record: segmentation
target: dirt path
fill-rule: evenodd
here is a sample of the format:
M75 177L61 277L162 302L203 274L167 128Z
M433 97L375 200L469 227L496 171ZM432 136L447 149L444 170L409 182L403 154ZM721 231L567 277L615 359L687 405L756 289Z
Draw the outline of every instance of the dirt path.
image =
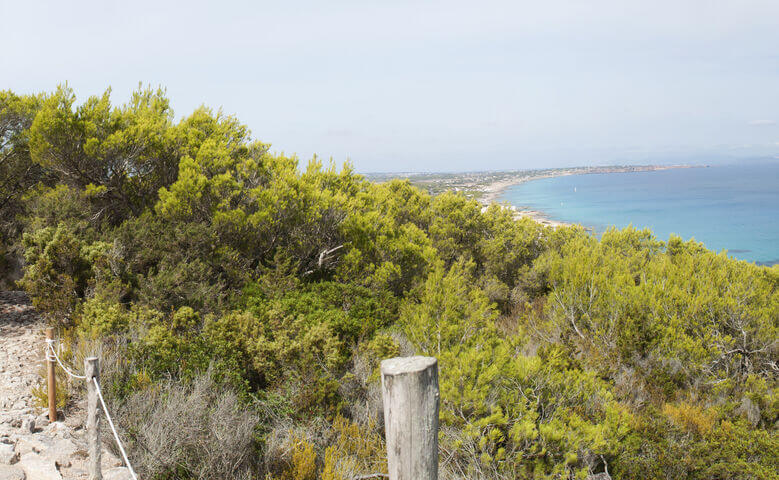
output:
M35 312L28 299L22 292L7 292L0 292L0 480L79 480L87 478L87 451L84 439L83 412L77 408L72 409L63 421L50 423L43 410L34 406L32 388L42 381L40 374L44 367L44 323ZM105 480L123 480L131 478L126 468L118 468L121 464L117 458L103 449L103 475ZM109 435L104 431L103 436Z
M0 384L3 388L0 392L0 418L12 415L32 414L32 400L31 389L40 379L37 370L42 363L43 355L39 347L43 341L42 330L43 326L34 311L25 295L19 292L0 292Z

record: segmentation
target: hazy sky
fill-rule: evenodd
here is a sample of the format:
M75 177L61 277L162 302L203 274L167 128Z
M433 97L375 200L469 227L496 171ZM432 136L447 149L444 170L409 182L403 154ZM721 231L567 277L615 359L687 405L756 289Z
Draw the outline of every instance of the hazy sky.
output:
M391 1L318 2L216 1L72 1L0 0L0 31L4 44L0 61L0 88L27 93L53 89L57 83L68 81L81 100L112 86L114 102L124 102L139 82L166 87L178 118L204 103L236 115L251 128L255 138L274 144L272 149L307 158L316 153L340 162L350 158L359 171L421 171L498 169L656 161L723 156L779 155L779 0L627 0L419 2Z

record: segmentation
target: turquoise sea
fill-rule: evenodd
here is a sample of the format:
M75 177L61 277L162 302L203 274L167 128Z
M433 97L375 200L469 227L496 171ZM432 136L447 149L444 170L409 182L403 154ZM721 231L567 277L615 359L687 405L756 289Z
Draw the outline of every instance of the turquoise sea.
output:
M584 225L599 234L611 225L621 228L631 225L640 228L649 227L659 239L666 240L673 232L686 240L693 238L715 251L728 250L730 255L740 259L767 265L779 263L779 162L762 163L642 172L574 175L535 180L510 187L504 192L499 201L544 212L549 218Z

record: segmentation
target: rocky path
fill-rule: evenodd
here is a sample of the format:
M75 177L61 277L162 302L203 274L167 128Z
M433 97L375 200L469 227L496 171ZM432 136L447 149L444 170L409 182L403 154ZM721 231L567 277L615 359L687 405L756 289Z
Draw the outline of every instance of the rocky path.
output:
M38 316L23 292L0 292L0 480L87 480L87 450L84 438L85 413L77 407L67 410L64 420L50 423L43 410L33 405L32 388L42 381L40 373L44 372L44 324ZM130 480L129 472L114 455L104 449L102 455L103 478L107 480ZM104 440L111 433L103 431Z

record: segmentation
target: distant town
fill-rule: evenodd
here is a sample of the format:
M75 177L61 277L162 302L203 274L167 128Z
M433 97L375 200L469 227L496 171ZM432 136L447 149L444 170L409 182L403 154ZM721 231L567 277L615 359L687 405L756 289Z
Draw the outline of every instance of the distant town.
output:
M398 178L407 179L414 185L427 191L432 195L451 190L462 192L468 197L475 199L486 205L496 200L506 187L536 179L569 175L616 173L651 171L681 168L690 168L703 167L703 165L615 165L613 166L598 166L563 168L518 170L508 171L491 171L452 173L427 173L411 172L389 173L371 173L364 175L369 179L376 182L383 182Z

